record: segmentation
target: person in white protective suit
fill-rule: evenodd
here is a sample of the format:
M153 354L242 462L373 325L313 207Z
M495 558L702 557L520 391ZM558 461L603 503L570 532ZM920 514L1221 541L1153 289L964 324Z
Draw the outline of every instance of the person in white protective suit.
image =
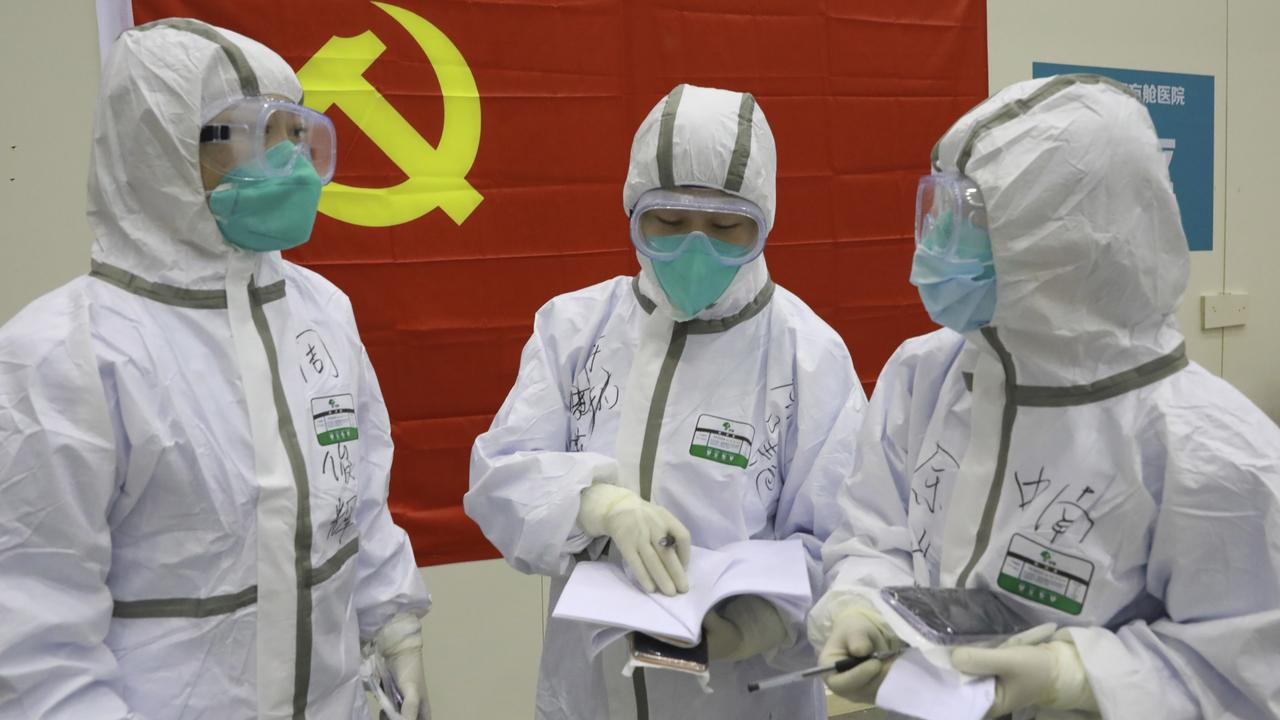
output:
M296 718L345 720L368 717L361 680L362 640L378 646L406 697L406 715L426 717L420 619L429 605L406 534L393 523L386 502L392 451L388 414L345 295L320 276L282 260L279 250L307 241L322 185L333 174L333 127L325 117L297 105L303 93L293 72L277 54L248 38L189 19L169 19L128 30L115 43L104 70L90 160L88 219L94 234L92 272L31 303L0 331L0 718Z
M960 671L996 678L996 701L988 716L1138 718L1275 718L1280 711L1280 429L1230 385L1187 359L1174 315L1187 283L1189 254L1169 176L1150 117L1126 87L1095 75L1067 75L1013 84L967 113L937 142L932 175L921 181L917 207L917 246L911 277L932 317L947 328L903 342L881 373L858 445L856 470L840 496L841 523L822 549L830 587L810 614L809 634L825 662L892 648L901 643L863 593L894 586L989 588L1047 626L994 649L964 647L952 651L951 662ZM872 660L827 680L834 692L869 703L892 663Z
M751 538L803 540L815 591L821 580L818 551L834 508L833 492L852 465L853 438L866 402L843 340L797 297L771 282L761 250L774 219L776 159L773 137L763 113L749 94L681 84L652 109L635 135L623 196L641 269L636 277L619 277L551 300L537 312L515 385L488 430L474 444L465 509L516 570L552 576L553 606L579 553L597 558L607 544L611 558L624 562L644 589L672 594L688 589L685 568L690 544L711 548ZM537 718L560 719L826 717L822 686L812 682L748 697L747 683L811 663L815 656L804 640L803 618L808 608L780 608L756 596L737 596L717 607L703 622L710 655L711 694L704 693L693 676L664 671L621 676L626 643L615 643L593 661L588 625L548 618L537 698ZM707 448L712 432L725 441L716 453Z

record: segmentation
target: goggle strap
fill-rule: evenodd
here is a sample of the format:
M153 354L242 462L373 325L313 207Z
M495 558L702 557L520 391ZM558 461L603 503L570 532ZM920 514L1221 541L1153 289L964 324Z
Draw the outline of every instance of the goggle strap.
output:
M231 125L219 124L217 125L206 125L201 128L199 143L220 142L224 142L230 140L231 134Z

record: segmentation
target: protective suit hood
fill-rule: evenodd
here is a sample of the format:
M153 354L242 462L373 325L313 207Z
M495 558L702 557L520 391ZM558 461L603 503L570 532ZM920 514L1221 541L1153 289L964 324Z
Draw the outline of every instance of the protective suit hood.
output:
M1187 284L1189 253L1168 171L1148 112L1123 86L1096 75L1068 75L1013 84L964 115L934 147L934 170L958 171L979 184L986 203L997 281L997 305L991 325L1017 364L1018 383L1061 386L1093 382L1177 351L1183 342L1174 314Z
M763 112L751 94L684 84L678 86L652 108L635 134L623 194L623 207L630 216L641 196L651 189L689 187L711 188L748 200L760 208L766 218L766 232L773 227L776 207L776 150L773 135ZM769 279L763 255L742 267L722 297L693 317L700 319L714 319L733 315L754 299ZM691 319L672 307L656 279L649 259L640 256L640 289L665 314L680 322Z
M114 45L102 83L89 180L89 218L96 236L93 271L32 302L0 329L0 578L0 716L132 718L367 718L360 670L365 642L411 650L417 625L401 617L423 615L430 604L406 534L394 524L386 503L393 452L390 418L346 295L323 277L271 254L240 250L225 243L205 203L198 163L199 127L232 101L249 94L300 98L297 79L279 57L247 38L178 18L127 31Z
M230 256L238 252L223 239L208 206L200 175L199 152L200 127L234 100L253 95L278 95L300 103L303 92L294 72L278 54L248 37L194 20L173 18L126 30L113 46L105 66L95 120L88 184L88 220L96 239L93 250L95 265L110 265L149 282L190 289L222 289ZM256 261L259 286L280 278L280 253L264 253Z

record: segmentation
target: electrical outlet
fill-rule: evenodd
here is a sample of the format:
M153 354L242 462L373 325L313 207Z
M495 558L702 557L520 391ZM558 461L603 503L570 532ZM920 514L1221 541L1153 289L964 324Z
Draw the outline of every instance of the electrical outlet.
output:
M1202 326L1204 330L1240 326L1246 323L1248 315L1248 301L1249 297L1247 293L1221 293L1202 295Z

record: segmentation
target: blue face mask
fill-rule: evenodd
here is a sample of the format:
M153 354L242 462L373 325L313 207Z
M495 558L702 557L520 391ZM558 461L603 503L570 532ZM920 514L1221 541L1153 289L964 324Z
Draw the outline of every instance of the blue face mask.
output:
M962 236L956 250L951 256L941 256L928 250L929 241L916 247L909 281L917 287L924 306L933 321L958 332L967 332L990 324L994 314L996 299L996 287L989 235L977 227L960 228ZM949 227L939 231L951 231Z
M209 206L226 241L231 244L249 250L263 252L293 248L308 241L314 224L321 192L322 182L309 159L303 155L297 157L289 174L269 177L258 171L256 179L227 178L209 196ZM288 141L279 143L265 153L267 164L277 168L284 167L295 154L295 146ZM241 168L235 175L243 176L253 174Z
M730 257L738 248L698 232L682 254L671 260L651 260L657 280L673 306L690 318L719 299L731 283L741 266L724 265L717 258L713 245L718 245L721 256ZM660 251L672 252L686 241L686 235L675 235L649 239L651 244Z

